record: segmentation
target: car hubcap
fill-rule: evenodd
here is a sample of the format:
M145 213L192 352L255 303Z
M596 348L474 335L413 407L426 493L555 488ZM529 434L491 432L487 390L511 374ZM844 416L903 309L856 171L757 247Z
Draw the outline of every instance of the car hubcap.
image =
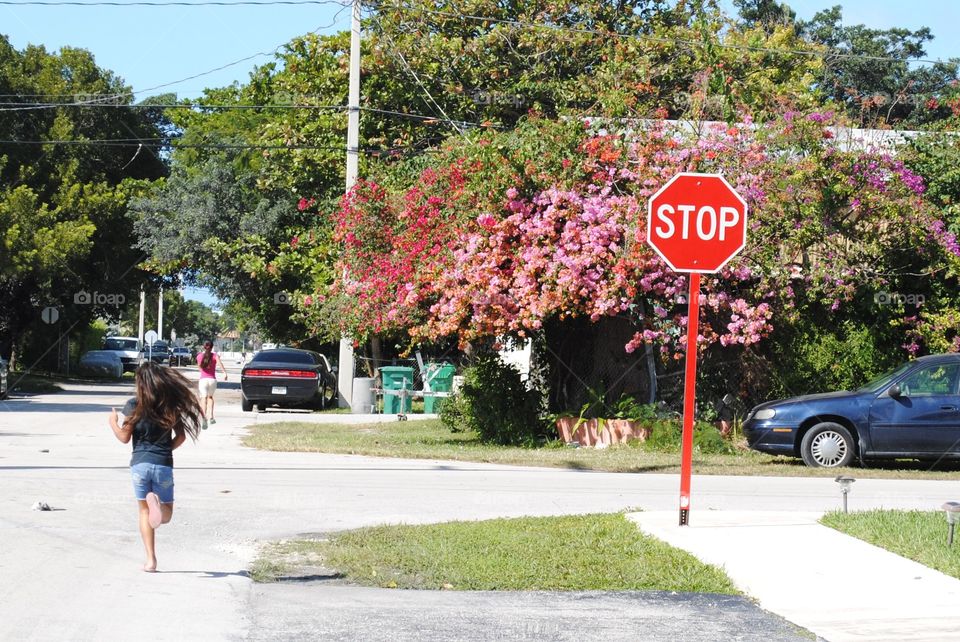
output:
M826 467L832 467L837 465L845 457L847 449L844 439L837 432L827 431L816 436L813 442L811 450L814 460L820 465Z

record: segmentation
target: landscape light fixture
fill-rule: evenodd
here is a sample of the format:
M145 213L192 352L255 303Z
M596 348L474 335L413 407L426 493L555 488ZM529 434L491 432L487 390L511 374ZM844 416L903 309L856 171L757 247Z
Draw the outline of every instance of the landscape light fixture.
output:
M945 511L948 525L948 538L947 540L948 546L952 547L954 535L955 526L958 521L960 521L960 502L948 501L941 506L941 509Z
M847 496L850 490L851 485L856 481L854 478L842 475L836 477L835 481L840 484L843 501L843 512L848 514Z

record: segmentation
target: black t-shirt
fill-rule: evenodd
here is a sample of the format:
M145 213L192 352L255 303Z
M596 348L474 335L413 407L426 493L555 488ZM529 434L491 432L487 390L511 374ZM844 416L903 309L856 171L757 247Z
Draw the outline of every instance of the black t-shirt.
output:
M172 443L173 431L157 426L153 421L143 418L134 426L132 436L133 449L130 466L140 463L148 463L173 467ZM131 398L125 405L122 412L127 417L131 415L136 404L136 398Z

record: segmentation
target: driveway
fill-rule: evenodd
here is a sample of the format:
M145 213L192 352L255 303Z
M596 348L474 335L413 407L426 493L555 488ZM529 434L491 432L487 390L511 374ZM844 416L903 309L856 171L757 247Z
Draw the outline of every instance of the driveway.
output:
M796 639L791 625L741 600L711 596L667 596L647 594L474 594L383 591L322 584L256 586L245 575L258 541L384 523L417 523L523 515L552 515L632 509L675 510L677 499L677 475L637 475L334 455L260 452L242 447L238 440L249 423L292 417L287 413L244 414L226 391L218 411L219 423L177 452L177 503L173 523L158 530L159 574L140 573L142 554L128 469L129 447L116 441L106 423L107 412L133 394L130 385L75 386L56 394L0 402L0 637L7 639L117 639L144 635L173 639L297 639L323 637L331 639L565 639L568 631L588 639L639 639ZM837 486L829 479L694 477L692 521L699 511L743 509L820 511L838 506ZM853 508L873 506L929 508L931 497L944 497L956 482L860 480L850 501ZM618 634L609 621L617 613L627 623ZM45 513L29 509L38 500L55 509Z

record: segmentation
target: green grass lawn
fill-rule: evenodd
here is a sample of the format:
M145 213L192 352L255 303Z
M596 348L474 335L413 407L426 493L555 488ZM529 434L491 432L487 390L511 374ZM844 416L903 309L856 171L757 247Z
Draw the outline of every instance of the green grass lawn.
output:
M321 541L295 540L266 547L250 572L257 581L273 581L307 563L334 570L353 583L391 588L474 590L648 590L740 594L721 569L702 563L689 554L644 534L621 514L596 514L575 516L503 519L472 522L454 522L421 526L382 526L340 533Z
M503 446L482 443L475 434L452 432L437 419L360 425L340 425L290 422L254 425L243 441L248 446L265 450L351 454L390 457L438 459L621 472L679 473L680 457L678 452L652 452L643 448L638 442L599 450L592 448L570 448L557 441L535 448ZM860 477L960 479L960 468L929 470L929 464L906 462L867 468L815 469L807 467L797 459L770 456L748 450L744 447L729 455L694 453L694 474L797 476L834 477L842 473Z
M826 514L820 521L826 525L956 578L960 579L960 532L956 533L953 548L947 548L947 524L944 513L940 511L927 512L923 511L875 510L845 514L838 512Z

